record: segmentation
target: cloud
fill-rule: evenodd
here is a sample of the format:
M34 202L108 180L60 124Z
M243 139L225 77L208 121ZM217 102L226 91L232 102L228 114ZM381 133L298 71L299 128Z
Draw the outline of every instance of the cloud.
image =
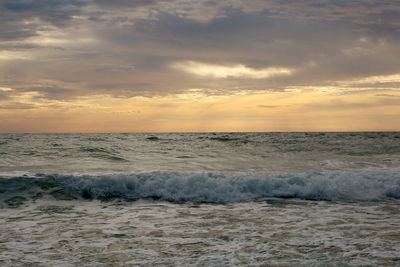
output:
M35 107L36 106L32 104L22 103L15 102L11 102L4 105L2 104L0 104L0 109L7 110L24 109L34 109Z
M312 103L305 105L305 109L322 110L344 110L365 109L379 107L400 106L400 99L395 99L388 98L384 99L380 99L373 101L362 101L356 102L352 101L348 101L340 99L333 99L329 101L325 102L316 103Z
M298 0L294 1L234 0L208 1L179 0L169 1L160 0L116 1L94 0L51 0L35 1L31 0L11 1L0 0L0 79L0 86L6 84L14 88L32 88L40 91L43 98L58 99L99 94L107 94L120 97L168 95L187 91L191 88L204 88L204 92L231 95L241 92L266 91L283 91L289 88L316 87L339 87L345 91L355 91L361 88L392 89L399 88L399 81L381 80L391 74L400 73L400 63L395 55L400 54L400 42L398 29L400 8L395 1L314 1ZM67 92L61 89L59 94L52 86L59 88L74 88ZM375 75L378 82L363 79ZM339 81L355 81L343 85Z
M2 6L9 10L17 12L25 12L35 10L39 10L56 8L62 6L69 6L67 5L76 6L82 6L86 5L85 1L73 0L43 0L39 1L29 0L22 0L17 1L1 1L4 2Z
M134 0L136 1L128 0L115 0L111 1L107 0L94 0L93 2L97 5L101 6L102 7L118 9L123 8L133 8L156 5L161 2L165 2L169 0Z
M375 94L375 96L382 97L400 97L400 96L395 95L391 94Z
M21 0L19 1L2 1L3 3L0 10L10 19L17 21L30 20L38 18L43 22L48 22L55 26L60 27L65 26L66 22L70 21L74 15L77 15L81 13L80 8L87 5L87 1L73 0L44 0L40 1L26 0ZM36 25L39 27L41 25Z
M263 108L272 109L280 107L281 106L273 105L258 105L258 107Z
M179 106L177 104L169 103L160 103L162 104L158 104L157 107L162 108L167 108L165 109L171 108L175 108Z
M186 61L182 62L171 63L171 67L178 70L191 74L203 77L226 78L239 78L260 79L264 79L282 75L291 75L293 72L293 70L286 68L272 67L261 69L254 69L246 66L242 64L224 65L213 64L191 61Z
M280 112L281 107L295 108L303 102L315 101L300 111L324 112L336 112L341 109L348 113L354 107L360 112L371 107L386 107L387 113L398 116L398 97L390 97L386 94L398 95L400 87L400 62L397 55L400 55L400 6L397 0L323 0L267 0L124 0L0 0L0 88L14 88L10 91L0 90L1 105L18 113L23 108L62 105L67 106L76 103L101 99L96 107L133 98L153 103L150 108L167 112L181 109L181 102L206 101L212 109L212 98L248 100L242 107L252 107L260 114ZM171 100L159 105L158 99L166 96ZM221 121L230 114L220 114ZM272 92L287 92L278 95ZM264 94L266 99L257 98ZM253 97L260 102L250 101Z
M37 33L31 30L27 29L28 27L21 26L20 28L16 27L14 26L16 25L11 25L7 26L7 29L2 30L2 32L0 34L0 41L20 40L22 40L37 35ZM0 28L3 29L3 27Z
M387 75L371 76L347 82L347 84L357 85L362 84L369 84L396 83L400 83L400 74L390 74L392 75Z
M13 51L3 50L5 51L0 51L0 60L8 61L13 60L27 60L32 59L32 55L28 53L21 51Z
M6 42L19 41L19 43L14 43L9 44L5 43L1 44L4 48L6 45L8 49L13 49L14 46L22 48L25 44L29 46L29 43L20 43L22 41L28 40L32 37L39 36L40 32L54 30L54 27L59 28L64 28L76 17L83 13L83 7L87 5L87 1L71 0L43 0L39 1L27 0L12 1L8 0L4 1L0 1L0 42Z
M73 89L67 88L62 87L54 85L43 85L38 86L37 84L32 86L26 85L23 87L13 88L13 91L6 91L3 93L7 93L9 97L12 96L26 98L30 101L41 100L45 99L46 100L71 100L79 96L82 96L82 92Z

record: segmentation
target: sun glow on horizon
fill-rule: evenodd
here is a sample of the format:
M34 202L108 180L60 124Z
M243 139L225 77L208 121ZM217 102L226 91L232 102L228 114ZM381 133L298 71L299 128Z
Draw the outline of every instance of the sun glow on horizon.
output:
M372 93L352 96L337 96L333 98L330 93L315 90L278 92L260 92L232 95L207 95L199 89L194 90L188 94L153 97L116 98L106 95L101 95L79 98L72 102L64 101L57 101L32 104L32 95L22 95L23 103L0 107L0 117L4 126L0 128L0 132L159 132L250 131L293 131L325 131L350 130L354 131L373 130L397 130L392 127L385 127L390 120L399 120L396 115L400 108L394 101L390 102L393 97L377 97ZM366 113L379 114L374 116L365 116ZM393 109L386 109L389 104ZM400 93L395 95L400 98Z

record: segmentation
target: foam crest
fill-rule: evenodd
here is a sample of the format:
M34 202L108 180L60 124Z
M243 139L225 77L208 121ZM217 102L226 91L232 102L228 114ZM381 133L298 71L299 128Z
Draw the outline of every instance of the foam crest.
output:
M30 178L24 177L5 179L0 179L0 195L10 195L22 192L39 190L47 192L55 197L97 199L107 200L116 198L131 199L157 199L174 202L196 202L219 203L250 201L268 197L309 199L314 200L344 201L381 200L392 198L400 198L400 176L398 172L384 171L371 171L358 173L342 172L311 172L300 174L271 174L262 175L250 173L231 175L219 173L188 173L166 172L155 172L135 174L115 174L95 176L85 175L38 175Z

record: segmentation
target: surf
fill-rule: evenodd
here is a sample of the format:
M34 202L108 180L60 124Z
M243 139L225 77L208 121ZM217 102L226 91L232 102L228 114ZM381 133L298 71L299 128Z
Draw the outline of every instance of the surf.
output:
M243 173L235 174L227 174L215 172L190 173L157 171L144 173L119 173L103 175L82 175L38 174L31 176L22 176L0 179L0 199L3 203L12 202L12 198L18 201L41 198L45 196L63 200L71 200L78 199L87 200L98 199L104 201L115 199L133 200L142 199L160 200L176 203L188 202L205 203L227 203L255 201L259 199L271 197L278 198L291 198L311 200L340 201L376 201L400 198L400 173L393 171L335 172L317 172L270 174Z

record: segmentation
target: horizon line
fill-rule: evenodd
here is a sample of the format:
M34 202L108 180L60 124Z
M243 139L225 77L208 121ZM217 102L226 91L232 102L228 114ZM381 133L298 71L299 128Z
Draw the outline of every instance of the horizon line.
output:
M347 130L341 131L325 131L320 131L147 131L141 131L133 132L135 131L127 132L122 131L120 132L117 131L113 132L55 132L0 132L0 134L173 134L171 133L180 134L203 133L223 133L227 134L234 133L400 133L400 130L381 130L383 131L375 130L368 130L346 131Z

